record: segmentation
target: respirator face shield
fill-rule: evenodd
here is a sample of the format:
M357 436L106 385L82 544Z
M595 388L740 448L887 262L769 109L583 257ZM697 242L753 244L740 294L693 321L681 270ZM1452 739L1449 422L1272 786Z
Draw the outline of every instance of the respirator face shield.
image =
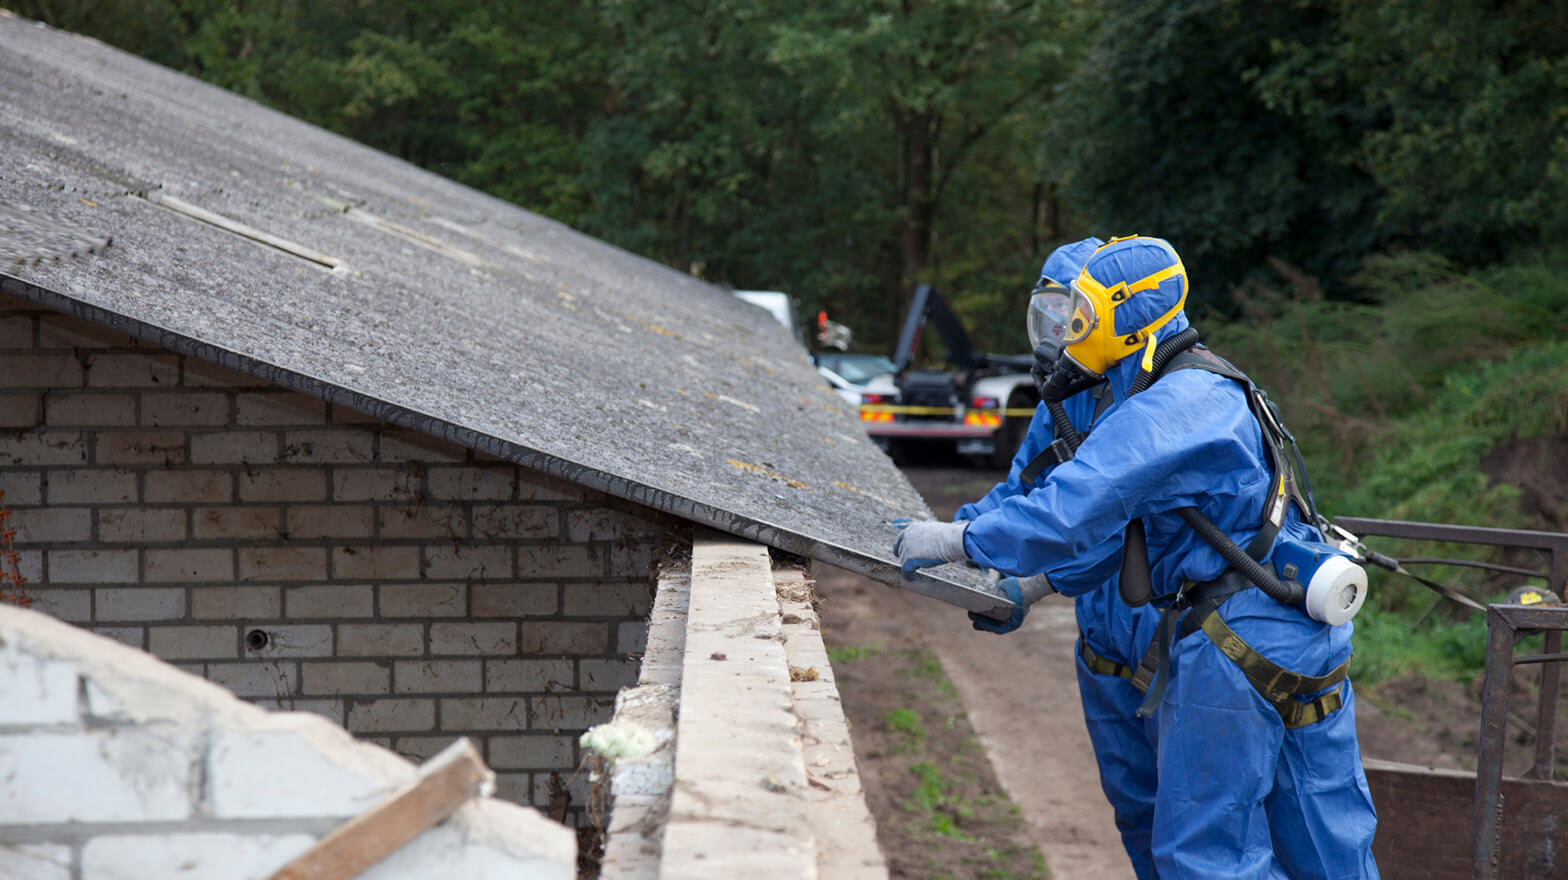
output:
M1037 287L1029 302L1026 321L1030 348L1038 352L1044 347L1053 361L1065 345L1065 337L1071 313L1069 294L1065 288L1055 284L1048 284L1043 287Z

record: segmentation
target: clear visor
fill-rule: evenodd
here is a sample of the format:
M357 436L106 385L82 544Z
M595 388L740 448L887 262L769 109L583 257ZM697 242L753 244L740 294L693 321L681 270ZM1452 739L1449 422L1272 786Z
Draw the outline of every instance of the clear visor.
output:
M1098 324L1099 320L1093 301L1083 290L1076 280L1070 285L1070 301L1067 307L1070 311L1062 338L1065 346L1073 345L1086 339Z
M1065 288L1055 286L1036 293L1031 297L1027 312L1027 330L1031 347L1036 349L1043 345L1047 345L1059 352L1064 345L1063 339L1066 333L1070 309L1070 299Z

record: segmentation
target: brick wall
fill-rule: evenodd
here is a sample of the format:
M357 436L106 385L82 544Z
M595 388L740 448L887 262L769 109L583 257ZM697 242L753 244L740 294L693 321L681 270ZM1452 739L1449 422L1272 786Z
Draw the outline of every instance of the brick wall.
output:
M578 762L577 734L609 716L616 691L635 680L652 596L651 563L672 521L648 510L88 324L0 295L0 483L35 607L173 662L263 706L315 711L412 758L426 758L459 734L472 737L498 775L501 796L545 806L553 770L568 778ZM581 804L585 780L578 779L572 804Z

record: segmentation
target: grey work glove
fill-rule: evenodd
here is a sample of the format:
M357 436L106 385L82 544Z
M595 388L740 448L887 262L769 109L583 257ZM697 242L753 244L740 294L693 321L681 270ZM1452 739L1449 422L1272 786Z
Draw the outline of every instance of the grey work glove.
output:
M893 551L900 564L903 575L909 577L919 568L969 559L964 547L964 536L968 522L949 523L934 521L919 521L910 523L897 538L893 546Z
M996 587L1015 603L1011 614L1006 620L999 620L972 611L968 613L975 630L999 634L1009 633L1020 627L1032 604L1056 591L1044 573L1021 578L1008 577L1000 581Z

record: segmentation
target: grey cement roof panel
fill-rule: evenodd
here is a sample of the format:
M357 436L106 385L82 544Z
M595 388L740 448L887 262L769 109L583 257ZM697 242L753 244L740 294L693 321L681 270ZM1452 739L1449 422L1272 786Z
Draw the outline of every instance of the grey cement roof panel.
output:
M120 328L126 332L708 525L906 586L890 563L891 517L929 514L919 495L865 436L855 413L817 377L800 348L766 313L711 285L410 165L87 39L48 30L0 12L0 198L0 218L11 217L12 240L0 244L0 288ZM950 567L912 587L966 608L993 610L996 597L973 571ZM258 232L339 262L334 270L250 236ZM232 226L224 228L181 212L185 203Z

